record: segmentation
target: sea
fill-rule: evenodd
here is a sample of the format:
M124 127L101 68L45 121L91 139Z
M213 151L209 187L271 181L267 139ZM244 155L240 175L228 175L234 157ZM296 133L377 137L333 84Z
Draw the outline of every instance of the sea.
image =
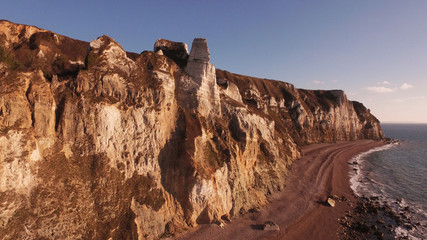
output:
M427 124L399 124L383 123L382 127L386 137L396 140L396 142L362 153L354 157L351 161L353 167L350 170L350 183L352 188L356 195L369 198L373 197L378 198L381 204L386 205L392 209L396 214L405 216L407 220L406 226L398 226L394 229L394 233L397 239L403 238L412 239L427 239Z

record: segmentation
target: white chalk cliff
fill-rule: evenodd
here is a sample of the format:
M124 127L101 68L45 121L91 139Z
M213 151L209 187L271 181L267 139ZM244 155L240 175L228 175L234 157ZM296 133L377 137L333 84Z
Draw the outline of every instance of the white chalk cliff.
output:
M206 39L195 38L189 54L186 44L160 39L156 42L154 52L146 51L140 54L128 53L110 37L103 36L89 43L76 40L34 27L0 21L0 234L3 239L154 239L173 236L202 223L220 223L267 203L267 195L285 188L287 170L301 154L299 147L306 144L368 138L381 139L383 135L379 121L360 103L349 101L342 91L323 91L301 90L288 83L243 76L216 69L210 62L210 55Z

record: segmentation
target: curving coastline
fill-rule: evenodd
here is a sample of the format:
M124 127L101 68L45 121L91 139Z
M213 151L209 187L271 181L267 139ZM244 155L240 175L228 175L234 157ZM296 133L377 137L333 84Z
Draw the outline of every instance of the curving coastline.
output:
M417 201L417 197L423 198L423 191L418 189L416 184L420 181L420 173L423 173L423 165L413 165L413 163L423 161L423 159L417 159L417 154L419 150L423 151L423 145L416 142L406 140L404 136L396 135L400 140L390 140L389 144L369 150L354 157L350 162L350 184L352 189L359 198L358 204L354 210L346 214L346 216L340 219L342 226L339 233L344 237L341 239L425 239L427 231L426 222L427 213L423 209L423 201ZM408 170L407 166L412 169L419 168L419 172L409 172L413 175L408 175ZM411 176L408 178L396 178L396 174L401 174L398 176ZM399 133L405 133L405 130L398 129ZM418 156L423 156L422 151ZM396 167L396 163L401 164ZM397 168L389 168L392 166Z
M303 147L303 157L294 163L288 177L286 186L284 190L270 197L270 203L262 209L255 210L237 219L233 219L224 226L212 225L203 225L196 230L182 236L178 239L287 239L340 239L343 232L339 232L341 224L339 219L356 207L359 199L354 194L350 187L348 171L350 159L358 154L386 144L384 141L361 140L359 141L346 141L329 144L316 144ZM261 225L267 221L273 221L280 227L280 231L261 231ZM323 204L329 195L336 195L343 199L332 208Z

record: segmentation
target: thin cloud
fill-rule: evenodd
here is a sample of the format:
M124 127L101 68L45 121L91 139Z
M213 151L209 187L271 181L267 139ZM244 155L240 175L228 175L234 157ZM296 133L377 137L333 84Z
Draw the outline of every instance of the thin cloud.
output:
M380 93L388 93L393 92L396 90L394 89L381 86L377 87L379 86L374 86L372 87L367 87L366 89L373 92Z
M387 85L391 83L388 81L383 81L382 84Z
M392 102L400 103L409 101L414 100L421 100L425 98L425 96L415 96L413 97L405 98L401 98L392 100Z
M339 82L337 81L339 80L334 80L336 79L330 81L333 83Z
M315 84L323 84L326 82L315 80L312 82Z
M400 88L401 89L405 90L409 89L413 87L413 85L407 83L403 83Z

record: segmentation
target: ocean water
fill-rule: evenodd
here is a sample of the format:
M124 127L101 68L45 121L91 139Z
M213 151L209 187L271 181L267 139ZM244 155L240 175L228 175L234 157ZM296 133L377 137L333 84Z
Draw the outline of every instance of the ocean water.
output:
M385 136L399 141L396 143L370 150L355 157L350 161L359 163L352 165L350 172L350 181L352 189L358 196L371 197L378 197L381 203L392 208L395 213L407 217L407 226L399 226L394 229L397 238L408 236L409 239L427 239L427 124L382 124Z

